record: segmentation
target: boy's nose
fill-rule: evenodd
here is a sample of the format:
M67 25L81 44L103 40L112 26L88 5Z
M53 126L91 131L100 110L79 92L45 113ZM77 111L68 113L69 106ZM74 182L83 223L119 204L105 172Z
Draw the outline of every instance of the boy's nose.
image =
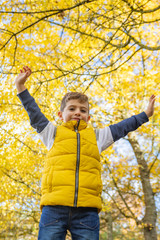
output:
M80 115L80 110L78 109L77 108L75 114L78 115Z

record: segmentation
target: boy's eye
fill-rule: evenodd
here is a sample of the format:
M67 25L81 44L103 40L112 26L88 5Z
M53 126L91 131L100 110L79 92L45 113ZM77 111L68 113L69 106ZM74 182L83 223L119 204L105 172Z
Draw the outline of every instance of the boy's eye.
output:
M86 113L86 110L82 109L81 112Z
M74 108L71 108L68 110L73 111L74 111Z

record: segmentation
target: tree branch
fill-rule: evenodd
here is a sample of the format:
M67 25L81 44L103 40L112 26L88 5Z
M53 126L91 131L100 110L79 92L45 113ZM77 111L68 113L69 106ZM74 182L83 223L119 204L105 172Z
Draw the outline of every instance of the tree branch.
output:
M133 8L133 6L127 1L129 0L123 0L123 2L124 2L130 7L133 12L138 12L144 14L148 13L152 13L160 9L160 5L155 8L146 10L143 10L143 6L140 6L140 9L137 9Z
M155 157L155 158L152 163L148 171L149 171L150 174L151 170L158 159L158 155L160 154L160 147L159 149Z
M132 217L137 223L137 218L136 217L129 206L128 205L119 188L112 174L112 180L114 184L117 189L118 193L125 205L127 209L131 214L130 218L132 215ZM106 164L107 168L111 174L111 171L108 165L108 164L104 158L103 158Z
M69 8L56 9L52 9L43 11L22 11L24 12L18 11L0 11L0 13L13 14L28 14L26 15L31 14L35 14L46 13L53 12L51 13L56 12L54 13L59 14L61 12L65 12L63 11L74 9L72 8L78 7L87 3L90 3L96 1L94 0L85 0L83 1L78 3L74 6Z
M28 188L35 194L35 193L39 195L40 196L42 195L40 193L35 191L29 184L25 183L25 182L19 174L17 174L17 173L14 169L13 172L20 176L20 179L17 179L13 177L13 176L9 174L9 170L5 168L2 169L1 167L1 170L3 173L4 174L8 177L16 182L20 183L24 185ZM4 169L6 170L3 170Z
M61 13L62 12L66 11L71 10L82 5L86 3L89 3L96 0L86 0L84 1L79 3L73 6L68 8L64 8L63 10L60 10L54 13L52 13L41 18L29 25L25 27L19 31L15 33L12 34L12 35L5 43L0 49L0 51L10 42L12 38L18 35L22 32L23 32L29 28L33 27L35 25L45 19L50 17Z
M15 136L15 135L10 133L10 132L1 127L0 126L1 129L14 138L25 146L35 154L39 154L37 153L39 152L33 149L21 140ZM46 155L44 153L41 154Z

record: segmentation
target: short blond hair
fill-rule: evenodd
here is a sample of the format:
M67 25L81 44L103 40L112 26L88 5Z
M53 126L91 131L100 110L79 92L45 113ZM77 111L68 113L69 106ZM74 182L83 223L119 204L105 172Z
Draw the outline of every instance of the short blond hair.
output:
M89 110L89 103L88 98L85 94L78 92L69 92L67 93L66 93L61 102L60 111L63 112L67 102L70 100L75 99L80 100L78 101L82 103L87 102L88 104L88 112Z

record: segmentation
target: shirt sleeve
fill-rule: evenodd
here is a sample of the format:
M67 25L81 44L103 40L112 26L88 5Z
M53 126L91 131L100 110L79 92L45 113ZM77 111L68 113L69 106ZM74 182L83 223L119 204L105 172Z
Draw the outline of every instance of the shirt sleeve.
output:
M99 135L97 140L98 150L99 148L99 153L100 153L109 147L114 142L111 131L109 127L104 127L106 128L98 129L98 135Z
M144 123L148 121L150 121L149 120L145 112L142 112L141 114L135 115L120 122L116 124L111 125L109 126L113 137L114 142L125 136L130 132L135 130L139 127Z
M49 150L50 150L53 144L56 132L56 128L44 115L41 111L34 99L30 94L27 89L22 92L18 94L18 96L25 109L27 112L30 119L30 123L33 128L35 128L38 134L38 136L47 148Z
M143 113L138 114L124 120L116 124L111 125L102 129L99 129L99 135L97 143L99 150L100 153L110 146L113 143L123 137L124 137L130 132L135 130L139 127L144 123L148 121L150 121L149 120L145 112L141 112Z
M54 141L56 133L56 128L50 121L45 128L38 134L38 136L47 148L49 151L52 148Z
M36 129L37 133L40 133L46 127L49 122L48 120L41 111L34 99L30 94L27 89L17 95L19 98L22 104L27 112L30 119L30 123L32 127Z

